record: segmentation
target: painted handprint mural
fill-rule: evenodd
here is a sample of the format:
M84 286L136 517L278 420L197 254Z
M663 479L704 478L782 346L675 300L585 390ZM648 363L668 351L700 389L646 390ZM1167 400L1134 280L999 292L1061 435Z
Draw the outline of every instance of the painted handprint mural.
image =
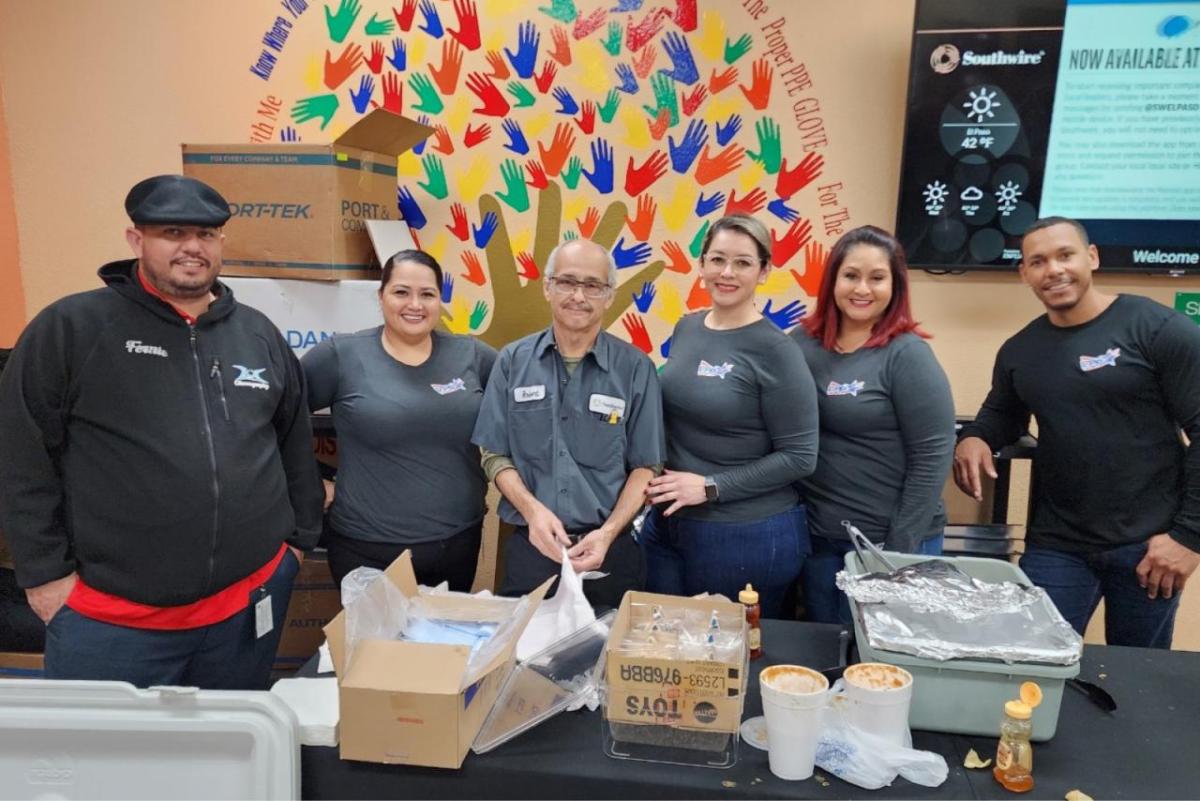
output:
M569 238L588 237L612 251L621 282L605 325L659 361L668 356L670 330L681 315L710 304L696 268L700 245L710 223L723 214L742 212L759 216L773 229L772 273L761 291L761 311L785 330L801 320L818 286L828 245L853 223L841 201L845 182L826 168L834 145L822 119L823 96L788 33L804 23L800 6L780 0L545 0L539 5L506 0L331 0L318 4L287 0L280 16L292 40L272 54L271 70L251 69L247 80L264 82L281 109L271 140L326 142L377 106L413 117L434 127L435 135L398 159L397 205L421 244L446 266L445 325L454 332L475 334L497 346L544 326L549 316L541 295L540 270L552 247ZM268 138L260 121L255 136Z

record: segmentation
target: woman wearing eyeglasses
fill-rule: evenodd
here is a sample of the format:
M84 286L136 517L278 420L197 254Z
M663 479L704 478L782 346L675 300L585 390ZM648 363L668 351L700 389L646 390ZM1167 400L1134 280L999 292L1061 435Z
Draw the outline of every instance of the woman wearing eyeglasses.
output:
M867 537L893 551L940 554L945 516L940 494L952 462L954 443L954 408L949 383L911 312L907 269L903 248L893 236L874 226L864 226L847 233L833 246L818 293L816 312L791 334L803 351L818 388L821 448L816 470L802 482L814 548L801 573L806 617L819 622L850 622L848 603L834 580L852 546L841 521L852 521Z
M715 222L704 239L700 264L703 283L712 298L712 309L681 318L670 340L670 356L661 376L668 453L667 470L649 483L648 498L657 507L648 515L641 534L650 591L684 595L715 591L733 599L750 582L759 593L763 616L780 617L786 591L797 575L810 548L804 510L794 483L809 474L816 465L818 429L815 386L798 346L755 308L755 289L766 281L770 268L771 241L768 229L752 217L734 214Z
M338 584L356 566L384 569L403 551L411 548L417 581L430 587L446 580L451 590L470 591L480 547L486 488L478 449L469 441L497 352L473 337L451 335L433 330L440 317L442 272L437 260L420 250L404 250L389 259L383 269L379 295L384 325L352 334L334 336L312 349L301 359L308 385L309 407L314 410L331 407L339 448L338 476L330 510L328 548L331 573Z

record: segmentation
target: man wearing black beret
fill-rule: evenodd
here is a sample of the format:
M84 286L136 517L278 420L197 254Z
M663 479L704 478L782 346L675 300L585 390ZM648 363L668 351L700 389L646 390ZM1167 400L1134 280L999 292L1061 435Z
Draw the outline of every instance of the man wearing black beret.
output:
M65 297L46 308L26 327L0 380L0 526L9 538L18 582L47 628L45 665L47 678L125 680L142 687L159 684L225 689L266 688L301 550L313 547L319 534L323 495L312 451L302 372L279 332L260 312L237 303L228 287L218 281L228 204L215 189L188 177L166 174L139 182L124 203L132 223L125 235L136 258L107 264L98 272L107 287Z

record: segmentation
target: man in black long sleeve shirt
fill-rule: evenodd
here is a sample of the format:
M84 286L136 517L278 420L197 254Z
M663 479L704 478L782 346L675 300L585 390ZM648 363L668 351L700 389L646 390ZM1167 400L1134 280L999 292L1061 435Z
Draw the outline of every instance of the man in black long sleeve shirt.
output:
M1092 284L1092 273L1099 267L1098 252L1079 223L1057 217L1034 222L1023 239L1020 272L1048 311L1006 342L997 356L991 390L974 423L965 427L955 454L955 478L961 490L980 499L980 471L995 476L991 453L1018 438L1033 413L1039 423L1030 519L1021 567L1036 584L1044 588L1069 622L1082 633L1102 596L1106 603L1106 639L1109 644L1169 648L1180 591L1200 562L1200 448L1193 446L1200 434L1200 330L1184 316L1139 295L1104 295ZM1191 444L1185 447L1179 433L1182 428Z

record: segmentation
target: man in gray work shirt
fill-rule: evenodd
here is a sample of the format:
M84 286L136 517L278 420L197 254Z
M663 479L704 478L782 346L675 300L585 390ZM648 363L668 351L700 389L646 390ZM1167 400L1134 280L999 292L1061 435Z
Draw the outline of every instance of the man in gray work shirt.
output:
M666 459L660 393L655 366L641 351L601 330L603 314L613 302L617 270L608 251L587 239L562 244L551 253L544 268L544 294L552 309L552 326L508 345L499 354L486 391L471 441L483 448L484 470L503 495L499 510L501 519L518 527L505 546L506 573L499 594L511 596L524 594L561 570L563 547L576 572L600 570L609 576L585 582L585 592L594 607L616 607L627 589L640 589L645 579L641 554L627 529L643 504L646 485Z

